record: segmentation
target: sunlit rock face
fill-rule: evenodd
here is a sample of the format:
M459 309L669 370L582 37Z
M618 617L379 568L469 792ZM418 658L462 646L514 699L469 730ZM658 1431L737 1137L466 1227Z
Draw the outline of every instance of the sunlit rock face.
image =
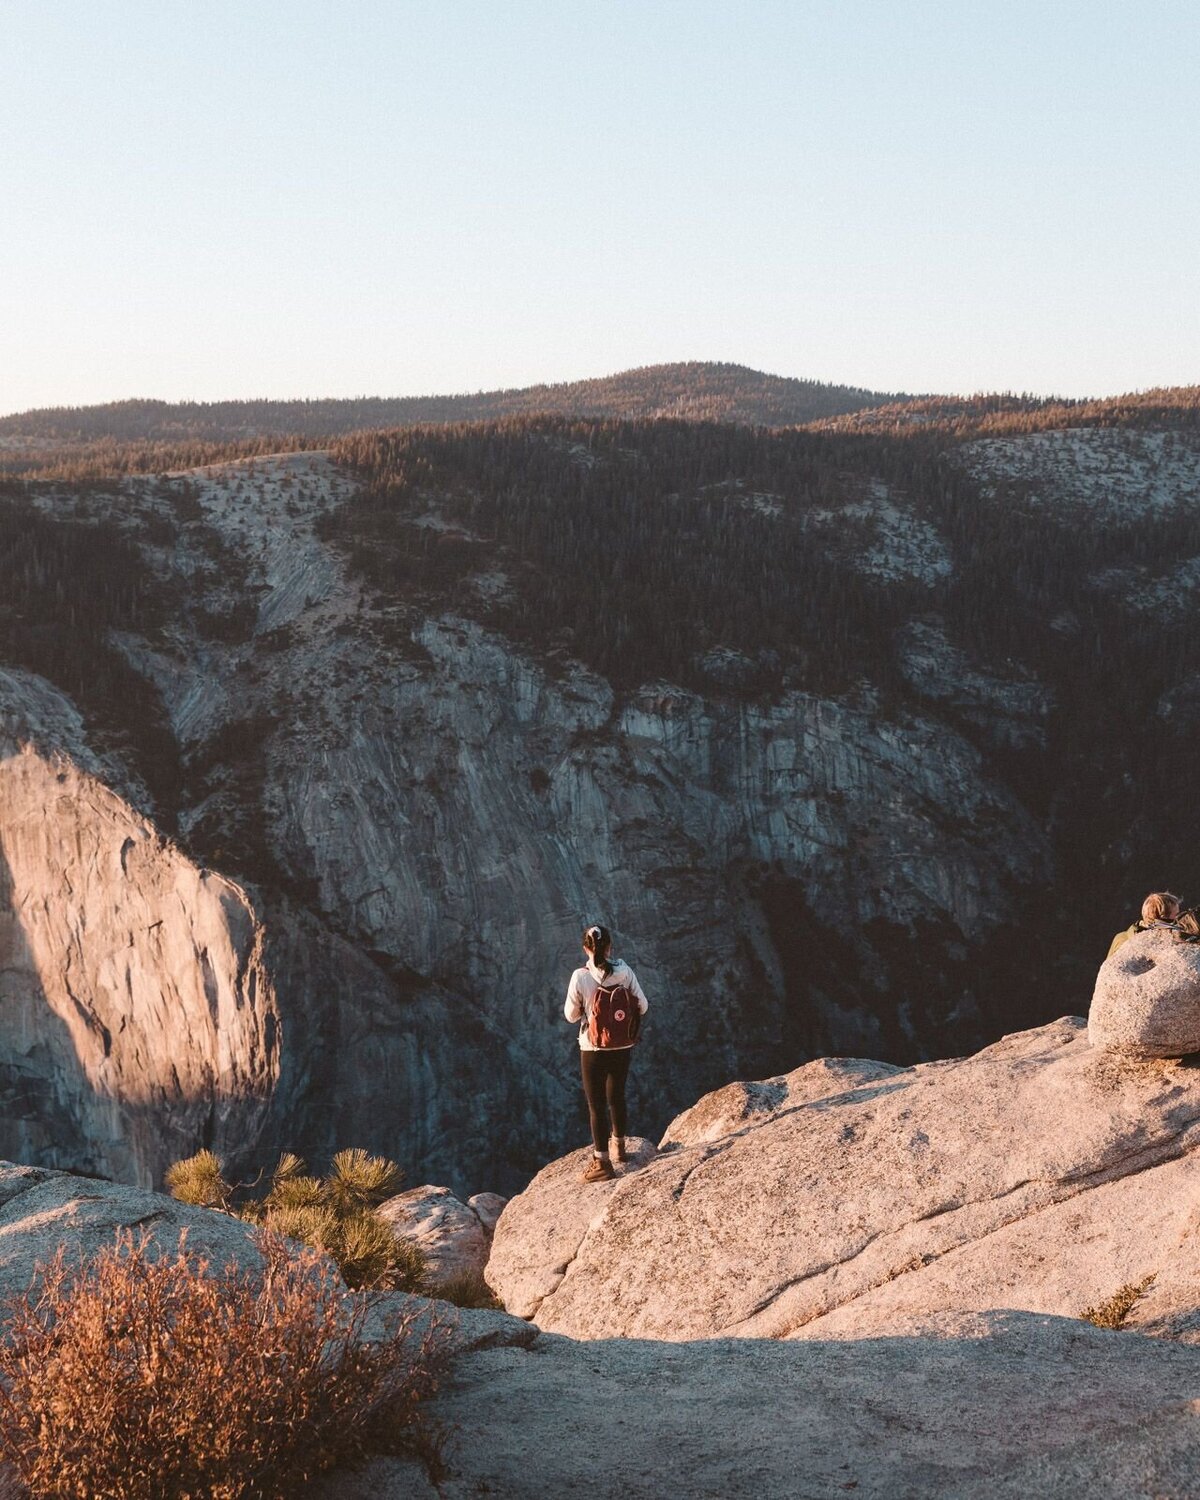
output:
M1194 1341L1200 1310L1195 1245L1200 1183L1200 1073L1176 1061L1136 1061L1091 1046L1083 1020L1069 1017L998 1041L972 1057L881 1070L859 1060L828 1060L758 1084L728 1085L674 1123L658 1155L647 1150L612 1181L585 1186L579 1182L585 1151L553 1161L507 1205L498 1225L486 1276L510 1311L572 1338L706 1339L720 1337L839 1339L897 1337L913 1319L1013 1309L1074 1318L1124 1286L1155 1287L1130 1323ZM746 1113L728 1109L735 1089L753 1102Z
M88 1170L149 1185L173 1158L203 1144L229 1154L258 1137L279 1074L280 1035L273 982L262 959L262 928L242 888L222 875L197 867L106 785L82 742L78 720L65 700L37 680L0 672L0 1081L6 1100L0 1115L0 1156Z

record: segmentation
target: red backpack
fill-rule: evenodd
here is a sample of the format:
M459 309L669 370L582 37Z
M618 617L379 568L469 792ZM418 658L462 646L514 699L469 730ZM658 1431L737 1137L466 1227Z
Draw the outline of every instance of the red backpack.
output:
M588 1037L593 1047L602 1050L628 1047L635 1043L640 1032L641 1014L637 998L625 984L618 983L608 988L601 984L593 1002L588 1024Z

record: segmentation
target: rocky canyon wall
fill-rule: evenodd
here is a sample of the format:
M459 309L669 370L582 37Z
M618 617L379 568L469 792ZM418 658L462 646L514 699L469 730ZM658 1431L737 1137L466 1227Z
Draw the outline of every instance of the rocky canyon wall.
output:
M765 1076L829 1052L909 1061L975 1046L1011 1026L1046 1019L1025 979L1047 968L1024 923L1059 877L1062 857L1049 799L1032 800L1026 758L1044 754L1055 695L1029 663L980 659L947 632L934 592L954 577L954 548L880 485L846 517L880 545L861 553L872 576L915 602L895 642L904 691L863 680L843 693L736 690L737 660L713 658L709 690L656 680L621 691L560 648L535 653L481 617L480 600L503 599L511 580L484 566L451 589L398 599L370 590L321 529L352 498L352 480L321 456L305 453L117 484L106 494L42 487L35 503L61 527L118 526L167 602L157 626L113 634L112 647L154 689L167 761L144 776L146 724L131 713L118 735L83 719L64 692L25 670L0 675L0 1155L156 1183L168 1160L208 1144L249 1172L284 1147L321 1159L350 1144L395 1155L414 1178L507 1192L585 1135L574 1042L560 1005L585 922L606 920L651 997L651 1021L632 1076L636 1129L655 1137L678 1110L731 1076ZM1051 1014L1086 1003L1047 969ZM413 525L436 539L454 536L433 504ZM839 534L836 515L814 512L813 528Z
M279 1015L272 978L263 962L262 928L238 884L187 859L103 782L103 768L87 750L77 716L66 701L38 679L0 671L0 1088L0 1155L97 1172L149 1185L172 1160L204 1144L226 1154L241 1150L262 1131L279 1072Z

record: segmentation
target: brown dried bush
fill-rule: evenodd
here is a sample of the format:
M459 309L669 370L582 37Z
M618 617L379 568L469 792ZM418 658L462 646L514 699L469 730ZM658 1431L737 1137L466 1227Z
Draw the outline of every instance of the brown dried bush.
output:
M429 1285L426 1289L427 1296L449 1302L461 1308L474 1309L504 1310L504 1304L488 1284L482 1272L477 1270L464 1270L442 1281Z
M63 1249L38 1271L27 1293L8 1300L0 1333L0 1493L6 1482L20 1494L69 1500L283 1500L321 1471L380 1452L437 1452L418 1406L435 1388L442 1359L442 1333L427 1314L402 1314L381 1340L364 1341L365 1297L346 1292L321 1257L309 1251L298 1256L274 1235L260 1237L266 1266L254 1272L232 1264L216 1272L181 1241L178 1251L160 1254L149 1237L124 1231L88 1263L70 1265Z
M1098 1304L1085 1307L1079 1314L1080 1318L1090 1322L1098 1327L1113 1330L1122 1328L1134 1305L1148 1290L1155 1280L1155 1274L1150 1274L1138 1283L1125 1283L1112 1296Z

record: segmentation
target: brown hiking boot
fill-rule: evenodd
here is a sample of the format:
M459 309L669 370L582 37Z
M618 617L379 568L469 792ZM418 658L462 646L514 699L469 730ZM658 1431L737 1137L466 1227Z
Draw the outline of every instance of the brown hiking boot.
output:
M598 1182L615 1178L615 1173L610 1160L593 1156L591 1163L582 1175L582 1181L589 1183Z
M615 1137L615 1158L618 1163L626 1163L629 1159L630 1153L627 1151L625 1137Z

